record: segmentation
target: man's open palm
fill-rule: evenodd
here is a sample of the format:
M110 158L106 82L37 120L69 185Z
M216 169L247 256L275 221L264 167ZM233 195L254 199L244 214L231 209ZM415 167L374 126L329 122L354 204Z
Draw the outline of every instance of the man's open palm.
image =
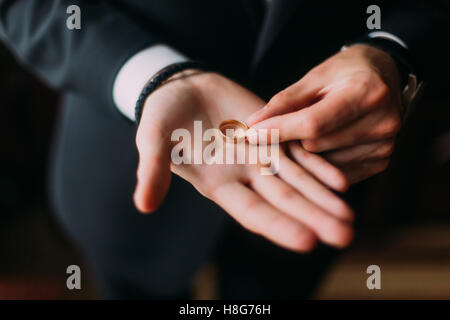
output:
M202 194L216 203L247 229L259 234L284 247L300 251L307 251L312 249L318 239L328 244L340 247L347 245L352 239L351 223L353 216L351 209L337 196L321 183L338 190L346 189L347 183L342 173L323 159L304 150L296 143L284 146L290 157L281 149L279 159L279 170L277 175L261 175L259 166L254 164L173 164L171 160L171 150L175 143L171 141L171 135L174 130L181 128L187 129L194 137L194 121L201 121L203 131L212 128L217 128L222 121L229 119L243 120L263 106L265 102L249 91L234 82L214 73L194 73L180 79L172 80L158 89L147 99L138 131L136 140L140 156L140 161L137 174L138 182L135 193L135 202L138 209L143 212L150 212L157 209L167 193L170 183L171 171L188 181ZM225 143L224 148L230 148L230 144ZM247 144L246 148L254 147Z

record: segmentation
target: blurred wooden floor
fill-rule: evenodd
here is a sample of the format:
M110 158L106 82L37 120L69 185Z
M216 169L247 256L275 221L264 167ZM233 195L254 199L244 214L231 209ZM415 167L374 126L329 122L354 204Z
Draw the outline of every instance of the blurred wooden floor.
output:
M401 231L377 244L374 240L371 244L361 244L343 255L330 271L324 280L316 295L316 299L450 299L450 222L439 224L433 224L421 226L413 226ZM366 272L367 267L374 264L381 268L381 290L369 290L366 285L366 281L369 276ZM374 234L373 238L378 237L382 239L382 235Z
M325 277L314 298L319 299L450 299L450 221L436 223L409 227L388 236L384 233L364 234L363 241L357 241L353 248L344 253ZM82 259L57 228L49 215L39 211L0 225L0 299L92 299L96 297L93 282ZM195 283L195 295L197 299L212 299L217 298L215 290L214 268L208 267L200 272ZM65 286L66 276L65 269L70 264L80 264L84 271L81 291L69 291ZM374 264L381 267L381 290L368 290L366 286L367 277L366 270L368 266Z
M450 220L445 222L409 227L394 232L389 236L375 232L363 235L363 240L358 242L341 256L332 267L324 278L313 299L335 299L339 300L358 299L450 299ZM197 299L217 299L215 287L216 282L214 266L209 265L198 273L195 291ZM367 267L371 265L378 265L381 270L381 290L369 290L366 285L367 278L371 275L366 273Z

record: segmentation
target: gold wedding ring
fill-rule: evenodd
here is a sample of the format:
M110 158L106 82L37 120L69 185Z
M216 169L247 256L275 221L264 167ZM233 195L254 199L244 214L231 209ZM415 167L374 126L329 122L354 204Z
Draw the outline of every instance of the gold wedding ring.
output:
M222 122L221 122L219 126L219 129L221 134L224 141L229 142L236 144L246 139L246 131L248 130L248 126L244 123L240 121L236 120L226 120Z

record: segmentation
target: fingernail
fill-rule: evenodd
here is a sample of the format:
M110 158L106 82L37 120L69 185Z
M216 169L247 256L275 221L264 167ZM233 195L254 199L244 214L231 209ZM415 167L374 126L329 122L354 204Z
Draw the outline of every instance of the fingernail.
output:
M246 135L247 139L250 144L257 144L258 142L258 135L256 130L252 128L251 128L246 131Z
M255 112L251 115L249 117L247 121L248 124L251 125L252 125L253 122L257 121L260 115L267 109L267 105L261 109Z

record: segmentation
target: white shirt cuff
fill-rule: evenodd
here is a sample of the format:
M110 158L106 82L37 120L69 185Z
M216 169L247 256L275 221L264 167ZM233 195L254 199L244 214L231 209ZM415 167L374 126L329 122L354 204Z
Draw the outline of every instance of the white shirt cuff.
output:
M157 44L149 47L137 53L125 63L118 73L113 86L113 98L116 105L120 112L132 121L136 121L134 112L136 102L143 88L149 79L161 69L171 64L188 60L185 56L168 46L161 44Z
M404 41L403 41L398 37L393 34L387 32L381 31L375 31L368 34L368 37L373 38L382 38L390 40L395 42L402 46L403 48L408 49L408 47Z

